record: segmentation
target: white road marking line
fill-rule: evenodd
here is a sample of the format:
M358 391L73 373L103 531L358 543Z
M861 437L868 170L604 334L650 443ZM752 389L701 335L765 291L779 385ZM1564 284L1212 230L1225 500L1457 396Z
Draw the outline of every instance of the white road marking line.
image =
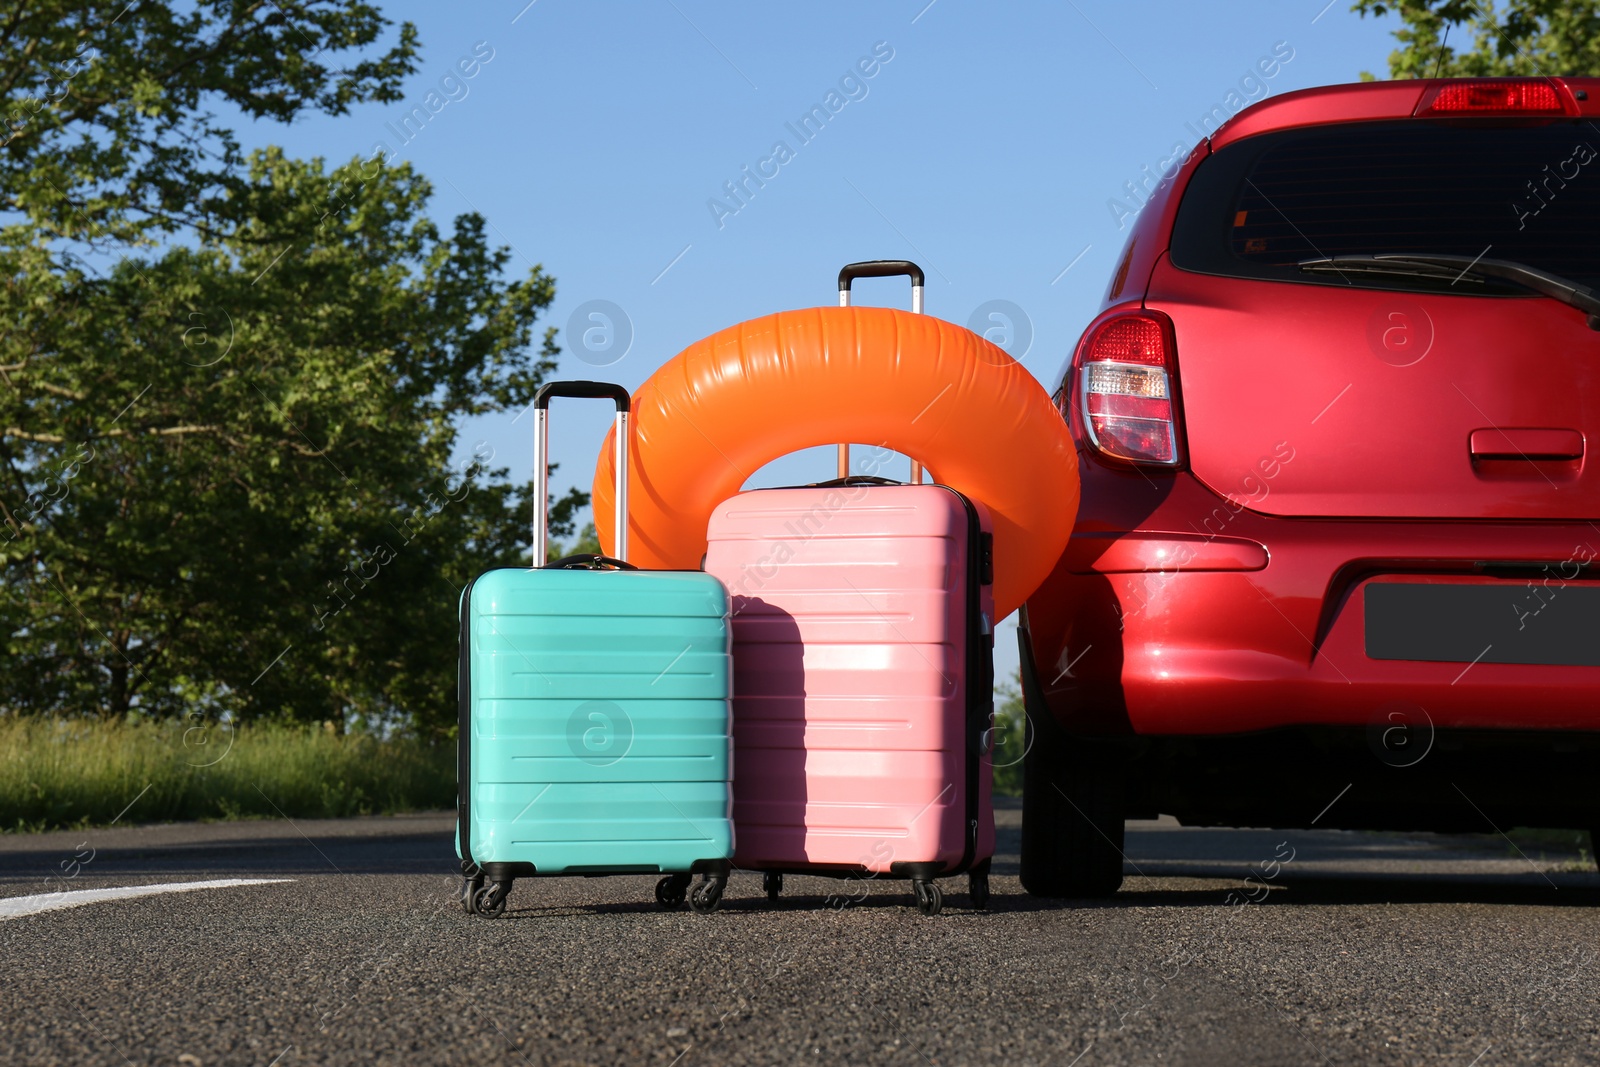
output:
M75 907L110 900L128 899L161 894L243 886L286 883L295 879L219 879L194 882L169 883L50 893L0 899L0 921L18 918L49 911Z

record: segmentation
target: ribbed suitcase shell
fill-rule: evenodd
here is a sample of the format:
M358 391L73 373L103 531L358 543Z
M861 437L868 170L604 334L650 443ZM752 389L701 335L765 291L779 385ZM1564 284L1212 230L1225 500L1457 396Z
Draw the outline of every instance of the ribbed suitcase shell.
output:
M967 867L993 855L991 768L975 749L973 714L986 730L992 702L992 626L973 627L969 604L970 521L967 501L946 486L854 486L751 490L721 504L710 521L706 570L727 584L733 604L736 865L754 869L793 870L809 867L890 873L897 864L935 864L954 874L967 853L968 818L976 818L975 843ZM988 620L993 607L988 586L980 586L977 606ZM980 705L969 713L969 695ZM976 508L983 530L988 518Z
M479 576L463 598L463 780L471 784L457 847L479 864L532 864L538 874L690 871L700 861L728 859L732 852L729 705L731 679L729 609L726 591L716 578L703 573L565 569L497 569Z

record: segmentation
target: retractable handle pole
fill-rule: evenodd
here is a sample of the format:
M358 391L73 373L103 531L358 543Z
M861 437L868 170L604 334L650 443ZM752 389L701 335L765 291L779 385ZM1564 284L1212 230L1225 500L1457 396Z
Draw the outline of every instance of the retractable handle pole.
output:
M838 278L839 306L849 308L852 282L857 278L907 276L911 279L912 302L911 310L913 314L924 314L924 273L918 265L908 260L878 260L852 263L841 268ZM843 443L838 446L837 476L842 479L849 476L849 443ZM923 477L922 465L914 459L911 464L911 480L913 484L921 484Z
M538 568L545 564L547 552L548 498L548 402L555 397L610 399L614 402L616 411L614 424L616 477L613 550L617 559L627 561L627 507L630 398L626 389L617 384L577 380L547 383L537 391L534 401L534 454L533 565Z

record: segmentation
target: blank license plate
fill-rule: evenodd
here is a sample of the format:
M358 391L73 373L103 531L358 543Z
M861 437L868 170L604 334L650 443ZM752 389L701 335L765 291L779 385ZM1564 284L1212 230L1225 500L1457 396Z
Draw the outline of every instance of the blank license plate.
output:
M1507 583L1497 584L1369 583L1365 588L1365 636L1367 657L1374 659L1525 664L1600 666L1600 587L1589 585Z

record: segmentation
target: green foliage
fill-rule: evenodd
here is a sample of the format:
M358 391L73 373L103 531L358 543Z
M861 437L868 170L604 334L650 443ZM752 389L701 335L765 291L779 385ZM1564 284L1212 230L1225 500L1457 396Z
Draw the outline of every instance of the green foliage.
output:
M196 722L69 721L11 717L0 719L0 831L35 830L108 824L125 811L118 824L186 819L332 817L450 808L455 796L455 747L447 742L425 742L409 736L383 740L367 734L342 734L328 726L261 725L233 728Z
M466 469L450 470L456 417L529 402L555 354L548 334L540 357L528 355L534 319L555 294L553 281L537 269L520 283L499 281L508 254L485 243L482 218L463 216L446 238L421 214L429 189L409 168L354 161L326 174L321 161L294 162L271 150L251 159L250 180L197 246L119 262L108 276L15 272L0 293L0 314L38 321L0 341L8 391L0 393L1 460L21 508L9 514L0 613L8 631L8 672L22 682L5 695L14 710L174 713L196 703L246 716L283 712L310 718L405 717L447 725L454 671L454 610L461 586L480 569L517 562L528 538L521 495L487 477L493 453L482 445ZM49 286L48 310L40 310L40 286Z
M1505 76L1593 76L1600 73L1600 0L1510 0L1502 6L1488 0L1357 0L1352 9L1364 16L1396 12L1404 25L1393 34L1401 46L1388 57L1391 78ZM1469 28L1471 37L1463 40L1462 25ZM1457 45L1447 43L1446 33L1453 35ZM1362 80L1374 80L1372 75L1363 72Z
M487 444L453 466L461 417L527 405L558 354L551 329L534 338L535 320L554 298L554 281L540 268L508 281L509 250L489 245L481 217L463 214L445 234L424 214L431 187L408 167L358 159L332 168L270 150L243 155L207 108L226 104L250 117L288 120L308 108L337 114L359 100L393 100L416 47L410 26L383 56L335 61L376 41L387 23L358 0L285 0L263 5L204 0L182 13L137 3L112 22L59 2L0 17L0 53L10 125L0 157L0 196L15 222L0 229L0 712L165 717L188 714L410 724L445 735L454 729L456 599L475 572L525 560L531 514L526 488L510 487ZM556 502L552 532L567 537L584 493Z
M8 508L0 615L8 633L9 703L18 710L173 714L195 703L249 717L275 713L322 719L403 717L448 728L452 703L456 599L474 572L522 561L528 539L527 501L505 484L485 444L463 468L450 467L457 417L529 402L556 354L548 332L538 357L528 352L535 317L553 298L553 281L537 268L522 282L500 281L509 253L486 244L481 218L463 215L447 238L421 215L429 186L407 168L355 161L332 171L270 151L256 155L223 228L153 258L125 258L103 279L72 272L12 276L0 299L25 317L48 285L51 298L33 328L0 341L0 363L10 388L0 394L0 463L21 508ZM263 231L279 236L282 246L255 241Z
M570 544L562 544L553 540L547 546L547 562L562 558L566 556L588 553L601 554L602 550L598 538L597 530L593 522L588 522L575 540ZM560 533L557 522L558 517L553 508L551 522L552 529ZM569 517L564 529L564 533L570 533L571 521ZM572 510L568 508L569 516Z
M290 121L308 109L340 115L358 102L398 100L401 79L415 70L416 32L410 23L400 26L397 42L376 57L363 54L390 26L374 7L359 0L198 0L177 10L165 3L129 3L120 12L68 0L41 0L0 15L0 86L5 86L0 123L0 211L25 214L32 225L74 239L113 243L206 227L240 184L240 146L211 109L231 109L252 120Z
M996 705L993 730L994 742L991 757L993 768L993 788L996 795L1020 796L1022 791L1023 758L1029 738L1026 715L1018 675L1014 673L1011 679L996 686Z

